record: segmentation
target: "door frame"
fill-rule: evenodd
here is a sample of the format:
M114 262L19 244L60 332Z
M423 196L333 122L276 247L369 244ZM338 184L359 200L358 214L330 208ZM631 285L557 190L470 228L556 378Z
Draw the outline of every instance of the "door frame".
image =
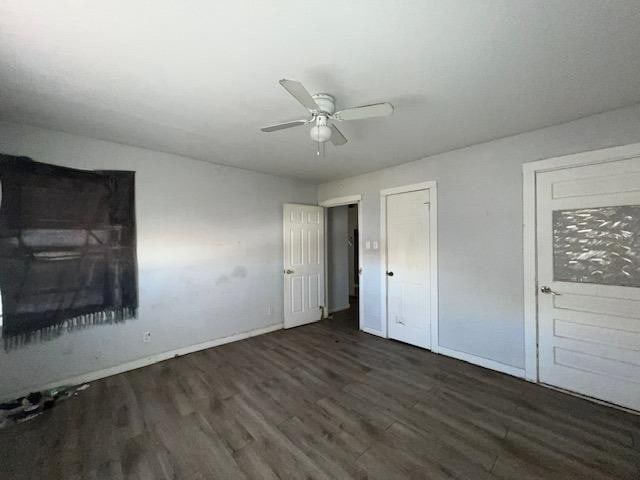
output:
M437 181L428 181L419 183L384 189L380 191L380 247L381 269L380 296L381 300L380 307L381 329L380 335L388 339L387 298L387 278L385 271L387 260L387 233L386 225L387 221L386 200L389 195L422 190L428 190L430 207L429 224L430 285L430 330L431 344L429 348L434 353L439 353L438 325L438 291L437 222Z
M537 267L536 214L536 178L539 173L593 164L608 163L640 156L640 143L631 144L572 154L522 164L523 176L523 242L524 308L525 379L532 382L539 383L538 360L538 302Z
M325 290L325 304L328 303L328 258L328 243L326 234L327 230L327 209L333 207L344 206L354 204L356 205L358 217L358 248L359 252L358 259L358 267L360 274L358 281L359 286L358 291L359 315L359 330L363 330L364 306L364 281L363 283L364 272L362 259L363 253L362 225L363 225L362 194L356 194L328 199L319 203L319 206L323 207L325 211L324 219L325 225L324 260L325 282L324 286ZM329 313L328 310L328 305L325 305L324 314L326 319Z

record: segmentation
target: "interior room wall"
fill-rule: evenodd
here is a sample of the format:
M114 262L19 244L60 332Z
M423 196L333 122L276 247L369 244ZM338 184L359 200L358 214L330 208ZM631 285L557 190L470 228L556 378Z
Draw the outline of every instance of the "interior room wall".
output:
M640 142L640 105L586 117L578 120L429 157L402 165L319 185L319 200L358 194L362 194L363 224L359 229L364 241L380 241L380 189L434 180L438 183L439 298L439 344L450 349L471 354L518 368L524 367L523 280L522 237L522 164L530 161L618 145ZM360 294L364 296L365 328L381 331L380 308L381 276L383 272L379 250L365 249L361 254L364 269Z
M345 309L349 307L349 283L348 260L348 206L339 206L326 209L327 219L327 268L328 290L328 312L332 312Z
M56 339L9 351L0 350L0 398L10 398L12 394L69 378L135 361L168 351L270 326L279 327L283 320L283 285L282 204L286 202L315 204L317 197L317 187L306 183L198 161L183 157L21 125L0 122L0 153L30 156L37 161L85 169L119 169L136 171L137 252L139 274L139 306L138 318L122 324L99 326L71 332ZM151 341L143 344L143 333L151 331Z

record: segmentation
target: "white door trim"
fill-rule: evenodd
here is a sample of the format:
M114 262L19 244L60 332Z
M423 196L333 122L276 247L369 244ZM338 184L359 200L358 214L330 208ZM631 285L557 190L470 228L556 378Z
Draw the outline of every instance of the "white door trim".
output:
M433 187L435 190L436 182L434 181L432 182L424 182L401 186L384 189L380 191L380 195L385 196L393 194L404 193L421 190L429 189Z
M429 190L430 200L430 223L429 227L430 235L430 304L431 352L439 353L438 328L438 282L437 233L437 185L435 181L424 182L380 190L380 252L382 269L381 274L380 294L381 302L380 308L381 324L381 332L369 331L371 333L388 338L387 307L386 303L387 293L387 277L384 272L387 259L386 246L386 196L394 194L403 193L421 190Z
M326 209L331 207L342 206L353 204L357 204L358 214L358 257L360 276L358 281L359 287L358 295L359 309L359 329L364 330L363 322L364 314L364 272L362 259L363 253L362 227L363 223L362 200L362 194L353 195L331 198L319 203L320 206L325 208L325 233L327 230L327 220ZM324 248L325 270L325 304L327 303L328 295L328 276L326 272L328 272L328 243L325 236ZM327 308L325 308L325 314L329 313Z
M319 203L318 205L326 208L338 206L343 206L351 204L355 204L360 202L363 196L359 195L352 195L333 198L324 201Z
M536 234L536 177L537 173L585 165L611 162L640 156L640 143L614 147L540 160L523 164L523 225L524 299L525 377L529 381L538 382L538 330L537 307L537 257Z

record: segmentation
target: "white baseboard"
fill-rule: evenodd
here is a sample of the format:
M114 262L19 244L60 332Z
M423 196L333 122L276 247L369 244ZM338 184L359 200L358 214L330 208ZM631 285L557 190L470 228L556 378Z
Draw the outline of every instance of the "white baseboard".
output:
M18 398L26 395L32 392L42 391L65 385L76 385L95 381L100 379L160 362L168 359L221 345L272 332L283 328L283 323L277 324L212 340L206 342L156 354L112 367L59 380L43 385L35 386L8 394L2 401L6 401Z
M329 313L335 313L340 311L347 310L351 307L350 304L346 304L346 305L335 307L329 309Z
M499 362L471 354L447 348L440 345L437 345L430 350L435 353L447 356L493 370L520 378L525 378L525 370L520 368L515 367ZM378 336L383 338L387 338L385 334L381 331L362 326L361 330L367 333Z
M169 359L202 350L279 330L283 328L283 323L277 324L212 340L206 342L152 355L147 357L104 369L59 380L43 385L37 385L8 394L1 401L6 401L21 397L33 392L51 389L63 385L75 385L94 381L131 370L143 367ZM525 378L525 370L471 354L447 348L442 346L438 346L438 353L520 378ZM363 326L361 330L366 333L381 337L386 338L382 331Z
M366 333L367 333L381 337L386 338L386 337L382 331L377 330L362 326L361 329L363 331Z
M520 378L525 378L525 370L520 368L515 367L499 362L471 354L447 348L440 345L438 348L438 353L447 356L468 362L476 365Z

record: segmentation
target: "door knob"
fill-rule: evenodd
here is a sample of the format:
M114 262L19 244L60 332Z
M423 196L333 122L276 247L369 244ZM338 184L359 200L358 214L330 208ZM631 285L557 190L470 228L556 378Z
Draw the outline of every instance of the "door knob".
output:
M388 271L386 272L387 276L391 276L390 277L394 275L395 274L391 271Z
M283 272L286 274L291 274L295 273L295 271L291 269L287 269Z
M550 287L546 286L542 286L541 288L540 286L540 292L545 294L549 294L557 296L562 295L558 293L553 291Z

